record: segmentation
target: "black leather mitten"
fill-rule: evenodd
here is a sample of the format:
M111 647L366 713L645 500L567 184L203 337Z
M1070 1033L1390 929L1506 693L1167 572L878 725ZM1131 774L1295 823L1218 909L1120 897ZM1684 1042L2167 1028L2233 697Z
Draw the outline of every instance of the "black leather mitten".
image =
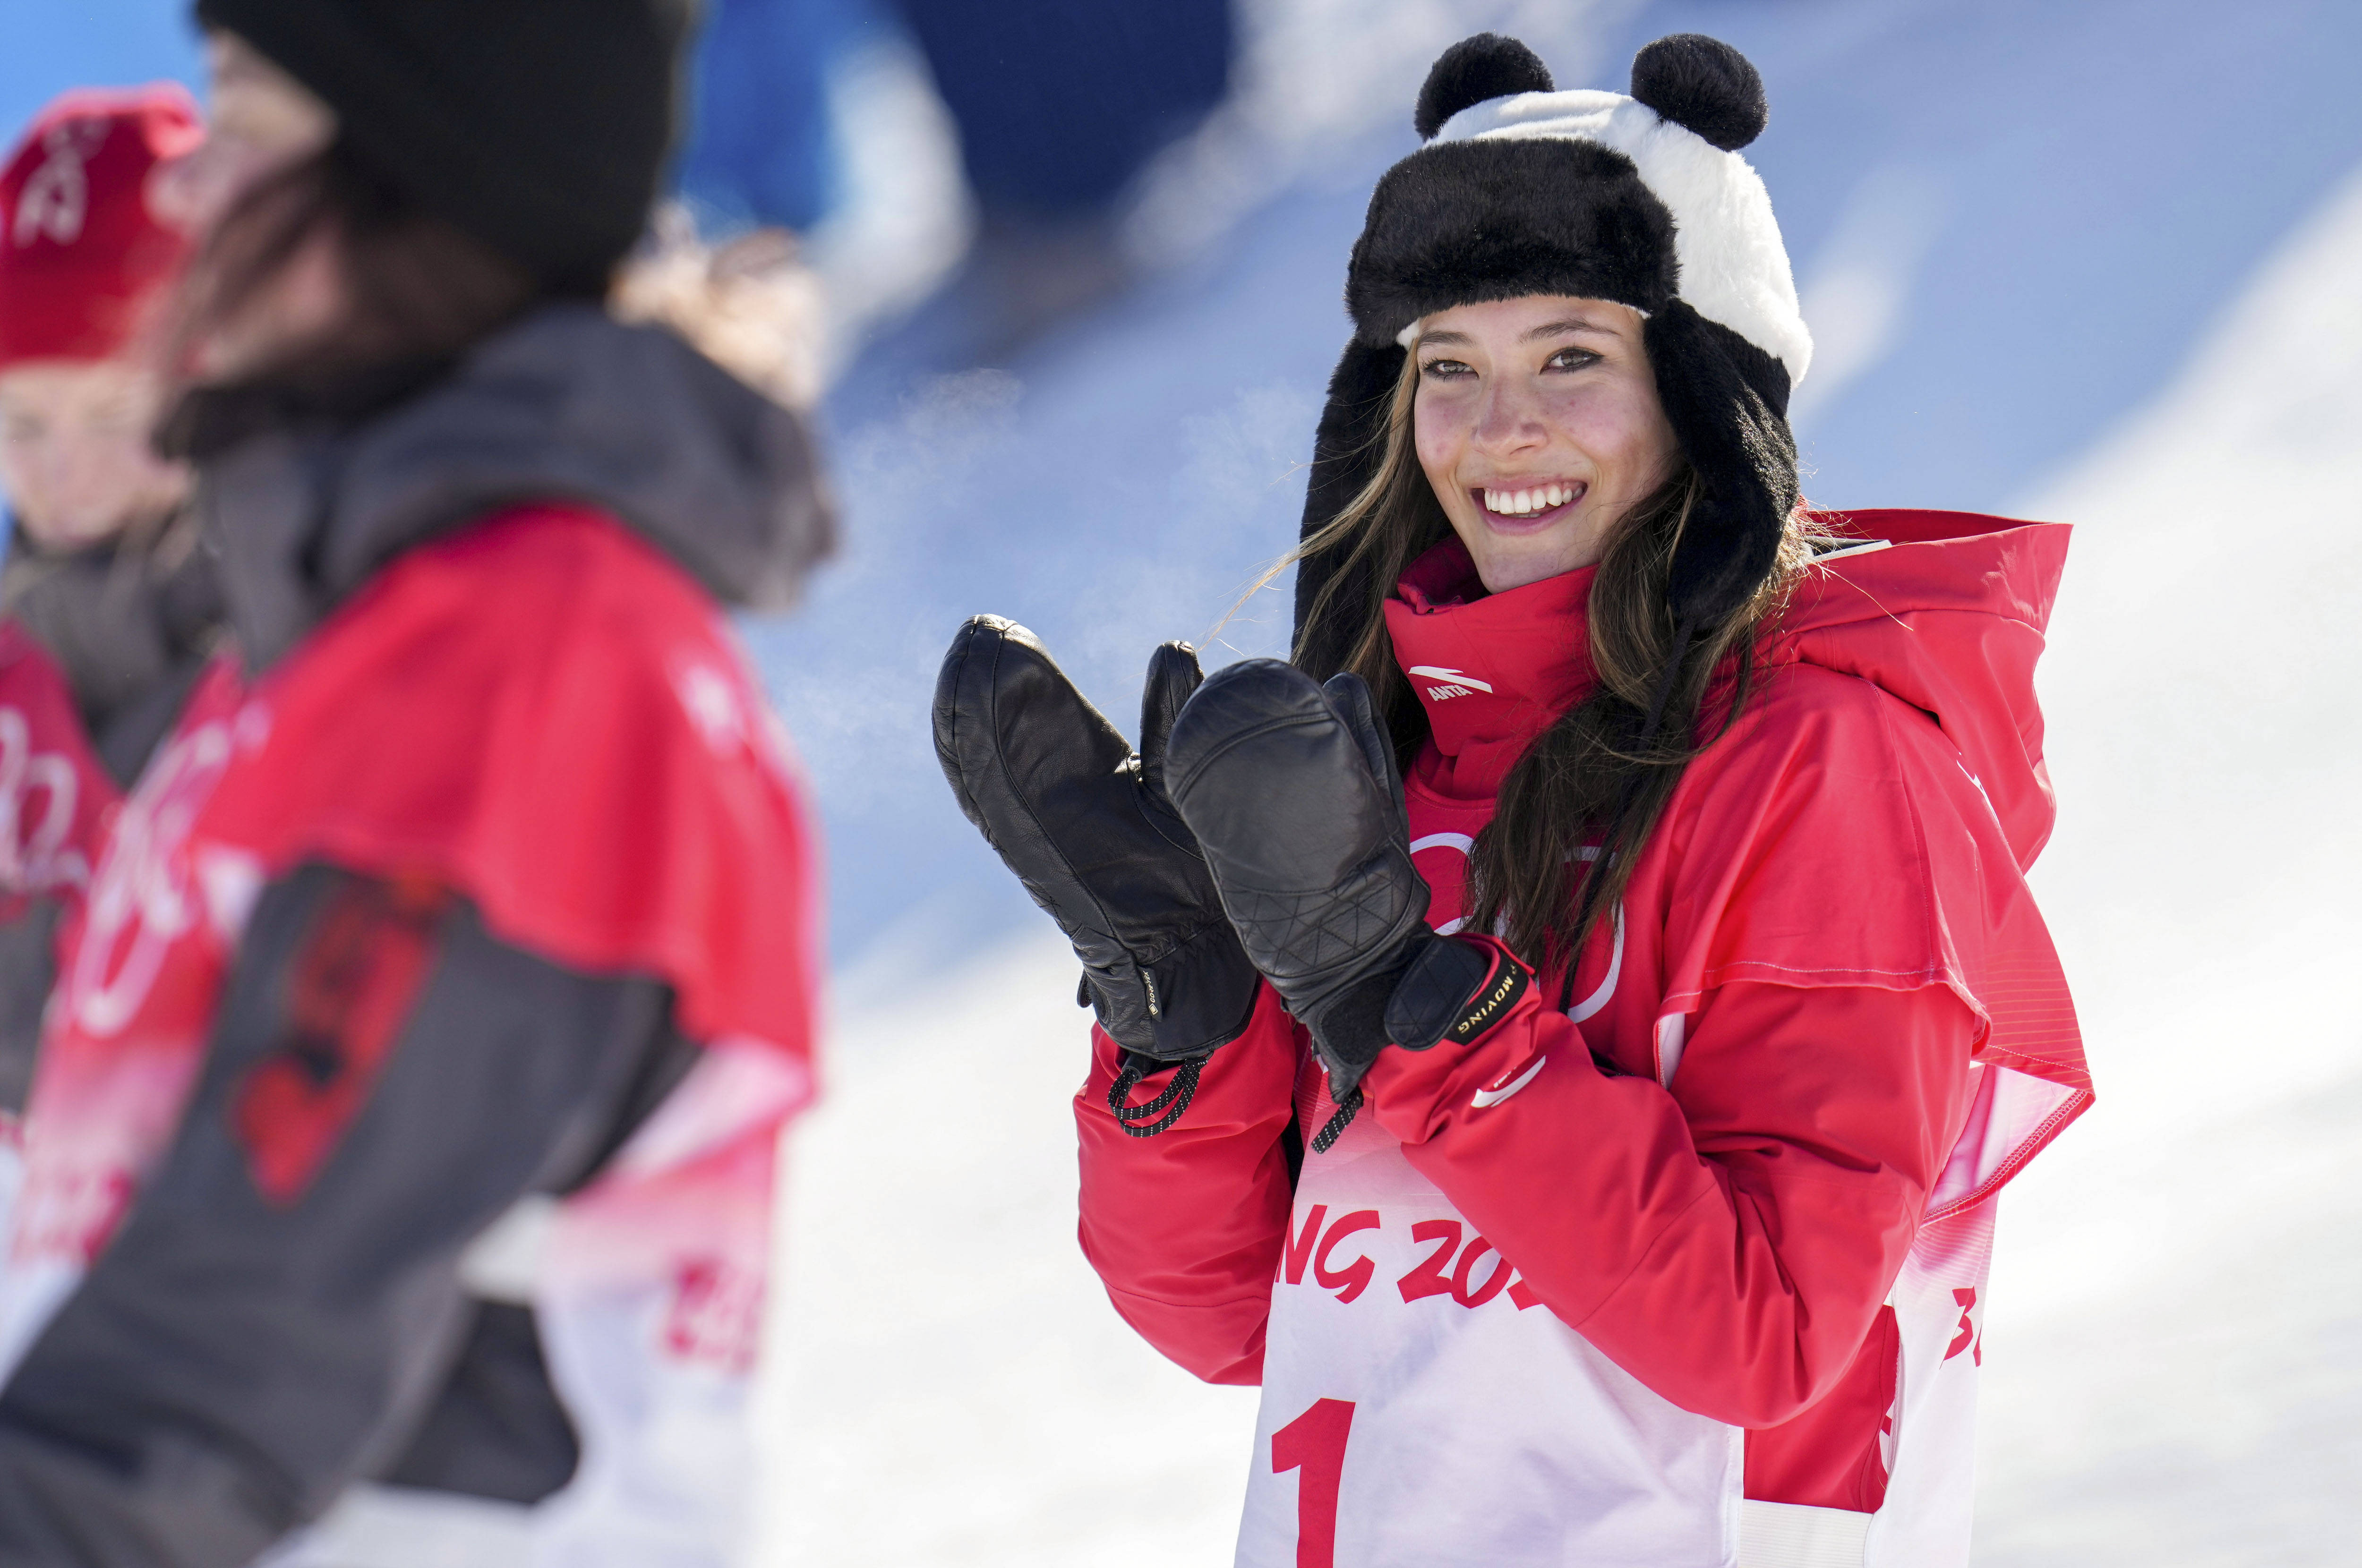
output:
M1311 1032L1341 1114L1313 1140L1324 1151L1352 1117L1363 1075L1387 1043L1424 1050L1448 1036L1468 1040L1505 1011L1527 977L1517 961L1469 943L1438 937L1425 922L1429 890L1412 865L1401 786L1390 742L1360 678L1343 673L1321 688L1292 665L1262 658L1229 666L1206 681L1174 724L1168 766L1170 794L1202 849L1247 955Z
M1203 1059L1243 1032L1253 1010L1258 979L1227 919L1198 844L1164 793L1165 738L1175 715L1203 678L1187 645L1165 643L1151 657L1138 754L1069 681L1032 633L1008 620L989 615L972 618L957 634L941 669L933 712L937 755L962 810L1073 944L1084 968L1082 998L1128 1055L1109 1106L1130 1132L1145 1137L1170 1126L1187 1108ZM1124 1103L1140 1078L1175 1063L1183 1067L1163 1095L1141 1107Z

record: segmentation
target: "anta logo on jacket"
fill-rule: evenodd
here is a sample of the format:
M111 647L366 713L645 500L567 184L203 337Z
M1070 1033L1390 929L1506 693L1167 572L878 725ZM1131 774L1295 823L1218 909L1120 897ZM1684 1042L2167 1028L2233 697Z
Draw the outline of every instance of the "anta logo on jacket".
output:
M1546 974L1469 1046L1385 1052L1363 1082L1368 1106L1327 1154L1308 1153L1297 1181L1245 1154L1279 1130L1261 1096L1292 1082L1297 1128L1329 1120L1326 1082L1275 1004L1209 1064L1189 1119L1206 1139L1131 1193L1087 1120L1085 1242L1127 1318L1185 1366L1264 1389L1237 1561L1245 1568L1787 1562L1813 1568L1966 1563L1974 1386L1994 1193L2090 1099L2065 982L2022 878L2051 821L2030 678L2067 541L2065 528L1948 514L1885 513L1823 520L1850 536L1892 542L1809 571L1768 641L1757 690L1738 723L1694 761L1572 977ZM1406 781L1413 858L1435 894L1429 921L1457 930L1467 855L1509 769L1540 730L1587 692L1587 570L1485 597L1456 541L1415 563L1385 613L1434 734ZM1212 1202L1229 1208L1195 1272L1145 1208ZM1119 1239L1126 1217L1160 1236L1155 1258ZM1242 1154L1226 1157L1215 1132L1234 1125ZM1267 1307L1245 1270L1269 1269Z
M1421 665L1408 666L1405 673L1418 682L1436 681L1441 683L1423 686L1429 701L1440 701L1481 691L1490 694L1495 689L1489 683L1458 669Z

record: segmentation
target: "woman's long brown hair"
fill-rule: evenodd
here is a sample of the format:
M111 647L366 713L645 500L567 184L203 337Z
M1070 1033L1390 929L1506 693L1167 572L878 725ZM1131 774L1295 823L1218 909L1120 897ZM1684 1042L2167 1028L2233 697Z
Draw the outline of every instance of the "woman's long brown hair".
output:
M1666 604L1671 562L1699 491L1687 463L1612 530L1590 593L1587 638L1598 686L1535 739L1504 779L1496 813L1469 853L1468 928L1498 931L1517 955L1539 969L1570 962L1601 916L1621 900L1639 852L1661 818L1689 761L1738 718L1755 682L1759 636L1810 557L1800 511L1790 525L1773 570L1749 598L1716 623L1694 626L1672 669L1681 635ZM1288 560L1334 550L1343 553L1304 619L1308 628L1349 610L1359 621L1342 665L1367 682L1407 766L1429 733L1425 712L1396 661L1382 608L1405 569L1451 530L1416 457L1411 424L1419 377L1417 353L1408 354L1386 415L1379 460L1370 483L1330 523L1305 539ZM1365 585L1366 602L1352 607L1337 602L1351 584ZM1661 701L1661 713L1651 729L1651 706Z
M170 322L165 356L175 371L190 364L194 345L267 304L270 290L304 247L324 233L337 245L347 308L319 337L286 345L273 361L241 372L241 382L326 387L390 364L431 362L450 358L518 315L543 293L530 273L418 204L357 159L342 141L262 181L239 197L205 237L182 282Z

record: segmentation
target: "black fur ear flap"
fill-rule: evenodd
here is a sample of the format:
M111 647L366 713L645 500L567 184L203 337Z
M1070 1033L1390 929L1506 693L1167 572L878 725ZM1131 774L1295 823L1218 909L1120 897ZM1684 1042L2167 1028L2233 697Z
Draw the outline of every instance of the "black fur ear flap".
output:
M1308 539L1336 518L1376 474L1384 454L1387 412L1405 364L1407 350L1398 345L1367 346L1356 339L1349 343L1331 377L1316 439L1299 539ZM1314 602L1339 569L1346 551L1336 547L1299 561L1295 588L1295 646L1303 653L1297 663L1316 679L1325 679L1341 668L1366 600L1366 584L1345 583L1319 626L1307 626Z
M1434 62L1421 88L1415 110L1414 127L1422 142L1432 138L1444 123L1461 110L1493 98L1526 92L1555 90L1551 72L1528 47L1517 39L1488 32L1472 36L1450 47Z
M1743 343L1736 335L1701 317L1685 303L1676 299L1648 318L1644 336L1661 405L1703 489L1672 559L1667 600L1677 623L1694 618L1703 629L1734 611L1769 576L1799 492L1794 440L1784 418L1740 370L1740 361L1724 340Z

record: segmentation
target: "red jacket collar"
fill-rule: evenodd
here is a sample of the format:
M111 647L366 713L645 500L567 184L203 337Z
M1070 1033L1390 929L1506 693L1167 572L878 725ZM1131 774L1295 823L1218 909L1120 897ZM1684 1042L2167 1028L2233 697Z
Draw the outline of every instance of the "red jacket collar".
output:
M1536 734L1588 692L1594 682L1587 645L1587 601L1596 568L1587 568L1496 594L1485 594L1466 550L1457 538L1448 538L1423 555L1407 570L1384 611L1396 657L1426 712L1434 744L1418 758L1413 773L1424 785L1448 797L1489 800Z
M1963 513L1904 511L1816 513L1830 533L1882 543L1872 550L1829 555L1805 574L1763 646L1766 679L1783 663L1806 663L1867 680L1937 720L1991 801L2022 866L2030 866L2050 830L2053 808L2042 753L2043 725L2032 679L2068 545L2066 527ZM1414 763L1413 778L1449 799L1489 800L1532 737L1593 688L1587 648L1587 601L1595 570L1583 569L1487 597L1456 537L1434 547L1407 569L1385 612L1398 661L1410 678L1433 729L1435 745Z

